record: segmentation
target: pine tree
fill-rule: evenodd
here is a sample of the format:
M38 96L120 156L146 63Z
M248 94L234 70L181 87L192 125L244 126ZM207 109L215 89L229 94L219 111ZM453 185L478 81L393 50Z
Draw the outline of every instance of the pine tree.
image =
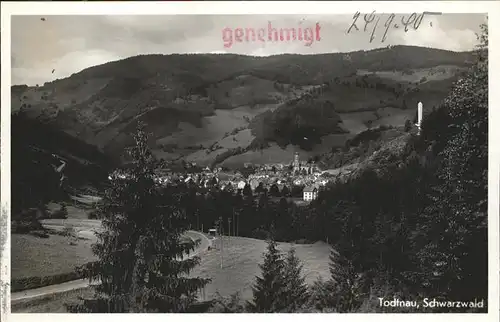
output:
M255 193L260 194L258 193L263 193L265 190L264 185L261 181L258 186L255 189Z
M305 278L302 273L303 266L300 261L295 252L293 246L287 253L284 272L285 284L285 290L283 296L287 312L295 312L302 308L308 299L308 290L305 282Z
M247 196L252 196L252 191L249 183L248 183L244 186L243 191L243 195L249 197Z
M283 311L286 308L283 299L283 293L285 284L284 277L284 260L282 254L277 248L277 243L272 239L267 241L268 244L267 251L264 256L264 263L259 265L262 273L261 277L257 276L255 285L252 287L253 295L253 302L249 302L248 305L249 310L253 312L268 313L274 313Z
M70 312L184 312L196 299L197 291L208 283L208 279L188 278L187 274L200 262L198 256L183 260L183 256L194 250L194 243L181 243L180 238L187 228L187 218L178 208L180 200L175 187L164 187L156 183L154 173L157 163L147 145L147 136L141 123L135 136L135 146L129 151L133 161L133 166L125 171L125 178L116 177L111 182L111 186L106 192L101 208L103 230L97 233L98 241L92 248L99 259L87 267L85 273L90 280L96 280L101 283L95 287L95 300L84 301L83 305L67 306Z
M334 303L334 307L336 311L341 313L346 312L351 312L359 307L362 302L361 297L362 295L358 276L352 259L353 253L351 247L343 247L340 243L337 247L338 251L332 249L330 256L330 269L331 279L330 284L333 291L328 295L332 298L326 302Z
M273 184L270 189L269 194L274 197L276 197L280 196L280 192L278 186L275 184Z
M283 186L282 190L281 191L281 195L284 197L289 197L290 193L290 191L288 187L287 186Z

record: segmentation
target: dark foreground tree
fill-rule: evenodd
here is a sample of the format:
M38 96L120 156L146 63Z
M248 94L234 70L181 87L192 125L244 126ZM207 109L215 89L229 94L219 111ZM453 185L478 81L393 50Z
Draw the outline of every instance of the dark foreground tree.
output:
M261 277L256 277L256 284L252 287L253 293L253 302L248 302L248 309L253 312L268 313L274 313L283 311L285 308L285 304L283 296L285 283L284 278L284 266L285 262L281 253L277 248L277 243L271 239L267 242L268 244L267 251L264 256L264 263L259 265L262 273Z
M332 303L334 308L337 312L344 313L356 311L361 305L363 298L362 288L360 284L360 278L353 262L353 251L349 248L343 248L339 245L337 245L338 251L332 249L330 256L330 269L331 279L327 286L331 290L327 297L331 298L325 302Z
M290 195L290 191L288 187L287 186L283 186L281 193L282 196L285 197L289 197Z
M303 307L308 300L308 290L305 282L305 278L302 273L303 266L300 261L295 252L293 246L288 252L286 257L284 273L285 283L285 287L283 297L285 303L286 311L291 313L296 312Z
M279 197L281 195L278 187L276 184L273 184L270 189L269 194L273 197Z
M136 145L130 150L134 165L125 171L125 178L115 177L111 182L111 186L106 192L101 209L103 230L97 234L98 242L92 247L99 260L89 265L84 272L90 280L100 282L95 288L95 300L85 300L82 305L68 306L70 312L185 312L196 300L197 291L208 283L208 279L188 278L188 274L199 262L199 257L182 258L194 250L194 243L180 243L180 237L186 231L187 222L185 217L178 207L178 199L175 195L175 187L162 187L155 179L154 170L158 164L147 147L147 136L140 125L135 137Z

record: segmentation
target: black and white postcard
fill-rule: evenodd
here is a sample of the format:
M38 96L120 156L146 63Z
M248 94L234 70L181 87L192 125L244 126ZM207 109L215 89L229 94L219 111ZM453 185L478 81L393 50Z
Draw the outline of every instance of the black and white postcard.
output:
M468 313L460 319L496 320L499 313L498 242L498 130L491 120L497 116L498 94L488 92L500 75L490 67L498 54L498 31L492 28L498 3L416 3L382 2L369 6L369 2L329 3L228 3L194 2L172 3L9 3L2 9L2 79L2 308L9 322L21 313L419 313L433 319L433 313Z

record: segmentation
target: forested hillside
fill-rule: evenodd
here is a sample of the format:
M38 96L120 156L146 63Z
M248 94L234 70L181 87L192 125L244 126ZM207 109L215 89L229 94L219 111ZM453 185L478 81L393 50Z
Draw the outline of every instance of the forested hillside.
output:
M268 57L205 54L195 55L143 55L88 68L67 78L31 87L19 85L12 88L12 111L23 110L27 116L52 125L101 149L114 157L124 157L123 149L133 143L131 134L139 121L144 121L148 131L152 133L149 144L158 157L175 161L185 160L204 164L223 163L228 166L242 164L257 151L262 152L260 163L268 162L270 148L281 152L280 160L289 160L294 149L309 157L319 155L334 145L343 145L347 139L362 131L378 125L402 126L407 119L412 118L418 101L423 101L426 110L430 110L441 102L454 81L472 61L472 54L408 46L396 46L368 51L315 55L280 55ZM315 122L320 126L314 132L310 125Z

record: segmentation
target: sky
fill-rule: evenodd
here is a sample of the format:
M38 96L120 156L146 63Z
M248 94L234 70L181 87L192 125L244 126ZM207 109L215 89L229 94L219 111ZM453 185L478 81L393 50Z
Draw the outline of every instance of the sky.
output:
M388 24L390 16L375 14L366 29L363 14L357 18L356 25L347 33L355 19L353 15L310 15L306 16L288 15L187 15L129 16L104 15L98 16L12 16L11 33L12 84L41 85L45 82L67 77L89 67L141 54L200 53L232 53L259 56L265 56L284 53L309 54L346 52L384 47L388 45L415 45L457 51L471 51L477 44L476 34L480 30L479 25L487 20L484 14L458 14L424 15L416 31L412 22L406 32L402 22L411 21L410 14L396 14ZM269 28L277 30L294 28L298 39L294 40L284 41L268 41ZM382 38L386 30L386 25L390 25L383 43ZM369 41L374 29L373 40Z

